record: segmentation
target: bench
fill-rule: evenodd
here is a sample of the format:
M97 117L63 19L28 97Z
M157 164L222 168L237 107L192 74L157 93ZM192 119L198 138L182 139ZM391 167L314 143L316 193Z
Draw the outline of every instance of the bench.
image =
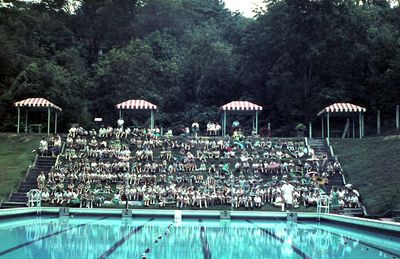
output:
M31 133L35 132L40 133L42 133L42 130L43 124L29 124L28 127L28 132ZM38 130L34 131L35 127Z

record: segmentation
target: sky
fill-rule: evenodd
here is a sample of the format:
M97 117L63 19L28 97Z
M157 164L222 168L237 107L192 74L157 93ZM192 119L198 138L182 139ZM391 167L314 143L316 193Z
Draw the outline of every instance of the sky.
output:
M244 16L249 17L253 17L254 15L254 13L252 11L253 9L261 4L262 4L263 0L224 0L225 2L226 7L232 10L233 11L237 11L241 12Z

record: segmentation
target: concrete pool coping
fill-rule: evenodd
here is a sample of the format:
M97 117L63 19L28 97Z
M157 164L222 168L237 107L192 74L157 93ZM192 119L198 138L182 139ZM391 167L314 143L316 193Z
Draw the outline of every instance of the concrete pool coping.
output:
M320 213L321 220L352 225L358 227L377 229L384 231L387 231L400 233L400 223L383 221L333 214ZM182 218L199 217L208 217L219 218L224 211L216 210L178 210L156 209L132 209L132 217L138 217L142 216L149 217L175 217L176 210L181 214ZM239 218L275 219L278 218L282 218L286 219L288 216L288 212L277 212L255 211L229 211L232 219ZM107 215L118 217L122 217L122 209L114 209L94 208L90 209L84 208L68 208L70 215L94 216ZM38 209L33 207L31 208L0 209L0 218L7 218L15 216L37 215ZM292 211L296 213L299 220L313 220L317 219L317 213L313 212L300 212ZM58 215L60 211L60 207L43 207L38 211L42 214L52 214Z

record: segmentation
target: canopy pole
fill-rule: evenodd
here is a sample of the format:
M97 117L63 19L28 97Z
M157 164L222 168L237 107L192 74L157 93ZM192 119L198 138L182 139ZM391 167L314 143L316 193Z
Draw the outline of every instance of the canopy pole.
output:
M313 122L309 121L309 137L311 140L312 136L312 123Z
M354 114L352 117L352 136L354 140L355 137L355 123Z
M365 135L365 117L363 113L362 115L362 136L364 139Z
M152 109L151 112L151 117L150 128L153 129L154 129L154 113Z
M120 107L119 112L119 117L122 118L122 109Z
M380 135L381 131L381 117L380 110L378 110L377 113L377 134Z
M54 133L57 134L57 122L58 118L57 115L58 115L57 111L55 111L55 128Z
M255 128L255 115L253 115L252 118L252 129L251 131L252 133Z
M224 110L224 115L223 119L224 127L222 128L224 128L223 132L223 136L227 135L226 134L226 130L227 116L226 110Z
M29 132L28 131L28 110L26 110L25 117L25 133Z
M223 120L223 115L224 114L220 113L220 118L221 132L221 136L223 136L223 132L224 128L223 130L224 125Z
M361 119L362 116L360 111L359 116L359 136L360 140L362 137L362 117Z
M328 111L327 116L327 137L329 140L330 136L330 114Z
M258 123L259 125L258 120L258 109L256 112L256 123L255 121L256 127L256 133L258 136L258 125L259 127Z
M321 132L321 138L324 138L324 119L322 114L321 121L322 125Z
M17 132L19 135L20 131L20 107L17 108L18 112L18 116L17 127Z
M396 105L396 130L399 130L400 126L400 106L398 105Z
M50 119L51 114L50 107L48 107L48 126L47 124L48 128L48 136L50 133L50 127L51 117Z

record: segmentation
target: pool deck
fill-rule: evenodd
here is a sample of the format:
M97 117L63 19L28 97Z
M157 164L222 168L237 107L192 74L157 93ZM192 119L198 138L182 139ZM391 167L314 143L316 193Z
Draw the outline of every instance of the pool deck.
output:
M321 213L320 216L321 221L329 221L337 223L349 224L358 227L362 227L400 233L400 223L361 218L334 214ZM131 209L132 217L170 217L174 218L177 212L181 215L182 218L203 217L221 218L221 214L225 211L213 210L170 210L164 209L160 210L154 209ZM288 212L242 211L229 211L231 219L240 218L275 219L280 219L284 218L286 220L288 216ZM90 209L84 208L69 208L69 215L84 216L93 216L108 215L118 217L122 217L123 209L116 209L94 208ZM17 208L13 209L0 209L0 220L3 218L9 218L15 216L35 216L39 213L37 208ZM297 219L302 220L316 220L318 215L313 212L292 212L297 214ZM48 214L59 215L61 208L55 207L43 207L39 209L41 214Z

